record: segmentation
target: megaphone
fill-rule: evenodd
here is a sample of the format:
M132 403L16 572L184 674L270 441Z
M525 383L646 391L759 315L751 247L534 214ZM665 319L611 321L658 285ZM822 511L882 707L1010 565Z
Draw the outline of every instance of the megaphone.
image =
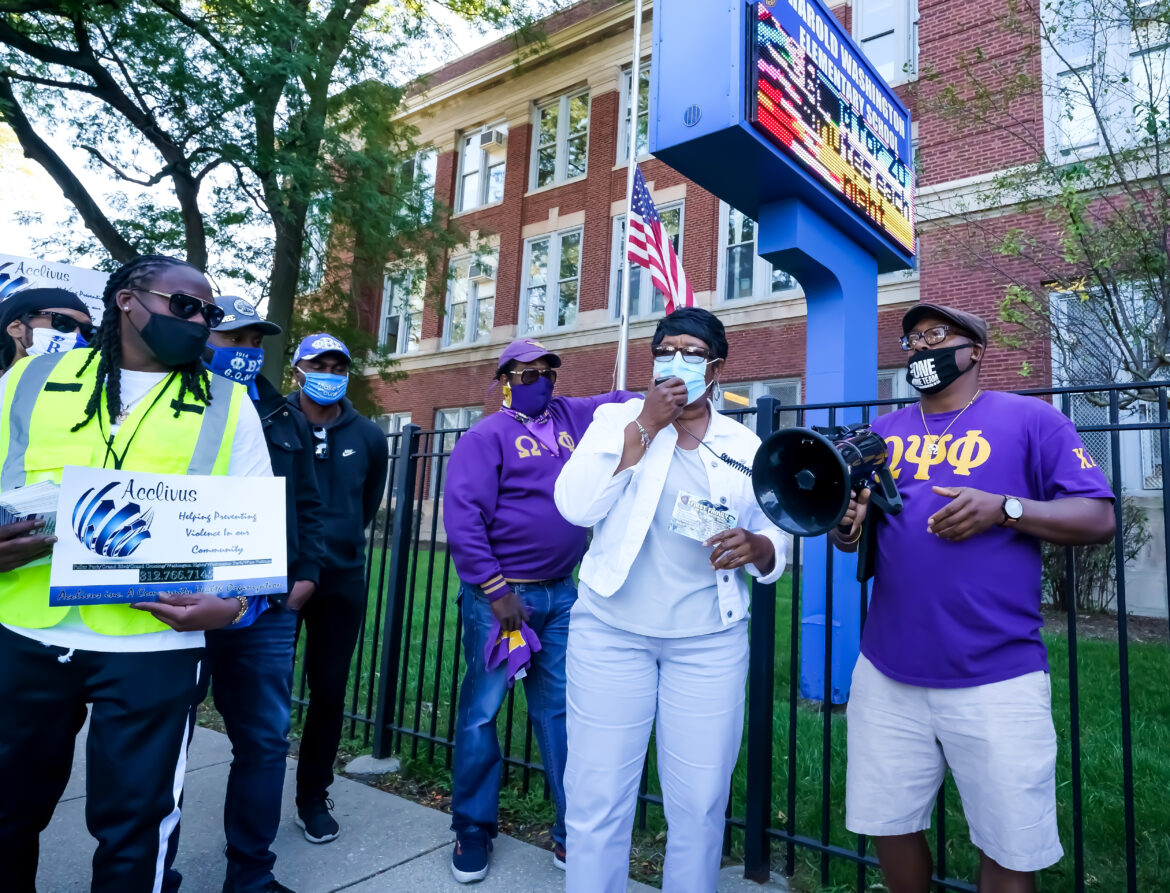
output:
M866 487L871 487L871 503L889 514L898 514L902 508L902 500L888 466L888 452L884 439L866 426L861 424L845 427L821 428L789 427L774 432L761 445L755 456L752 471L753 489L761 509L774 524L791 534L808 537L821 535L837 527L848 508L852 494Z

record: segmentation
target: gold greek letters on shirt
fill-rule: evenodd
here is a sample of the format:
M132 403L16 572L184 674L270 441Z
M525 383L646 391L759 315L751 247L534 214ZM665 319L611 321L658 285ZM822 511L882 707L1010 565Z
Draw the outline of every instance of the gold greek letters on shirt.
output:
M566 431L560 431L556 441L571 452L575 449L575 442L571 435Z
M1087 452L1086 448L1074 448L1073 452L1081 462L1080 469L1087 469L1097 467L1097 464L1091 455Z
M952 467L956 475L970 476L972 470L986 463L992 454L991 445L982 435L982 429L969 429L961 438L946 434L939 438L935 435L908 435L905 445L901 437L894 435L885 438L889 453L889 466L892 476L897 480L901 471L900 465L903 459L909 464L918 466L913 477L917 480L929 480L931 467L945 462ZM938 440L938 450L932 454L931 446ZM1077 453L1084 463L1083 451L1078 450Z
M520 458L537 457L542 455L538 442L535 438L527 435L520 435L514 442Z

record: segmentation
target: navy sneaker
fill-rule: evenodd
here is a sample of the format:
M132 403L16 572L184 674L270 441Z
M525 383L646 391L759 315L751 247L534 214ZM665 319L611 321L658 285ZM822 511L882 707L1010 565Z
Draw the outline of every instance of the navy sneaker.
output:
M564 845L559 843L554 843L553 856L554 867L562 871L566 871L566 849Z
M459 834L453 851L451 867L454 878L462 885L483 880L488 875L489 853L493 847L487 833L476 830Z
M298 806L295 822L303 831L305 837L310 843L321 844L329 842L337 838L340 832L339 825L330 813L333 807L332 799L322 797L310 801Z

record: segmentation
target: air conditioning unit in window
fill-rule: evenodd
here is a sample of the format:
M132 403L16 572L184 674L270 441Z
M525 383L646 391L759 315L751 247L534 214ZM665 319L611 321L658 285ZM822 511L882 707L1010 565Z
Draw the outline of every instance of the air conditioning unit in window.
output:
M494 281L494 269L489 265L485 263L473 263L469 266L468 277L469 281L476 283L484 283Z
M507 140L507 136L506 132L498 130L490 130L481 134L480 139L480 148L487 151L502 150L506 147Z

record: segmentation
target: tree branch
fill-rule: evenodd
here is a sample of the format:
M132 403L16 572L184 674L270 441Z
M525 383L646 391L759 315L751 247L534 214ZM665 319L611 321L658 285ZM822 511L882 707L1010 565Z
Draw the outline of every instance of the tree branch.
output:
M40 164L50 175L61 189L66 199L76 207L86 225L115 259L123 263L139 256L136 248L122 236L60 156L36 133L13 92L11 80L6 75L0 75L0 118L13 129L21 145L25 156Z
M132 176L103 155L96 147L82 144L78 147L86 152L97 161L109 169L121 180L145 187L153 187L172 174L172 167L168 164L148 179L140 179Z

